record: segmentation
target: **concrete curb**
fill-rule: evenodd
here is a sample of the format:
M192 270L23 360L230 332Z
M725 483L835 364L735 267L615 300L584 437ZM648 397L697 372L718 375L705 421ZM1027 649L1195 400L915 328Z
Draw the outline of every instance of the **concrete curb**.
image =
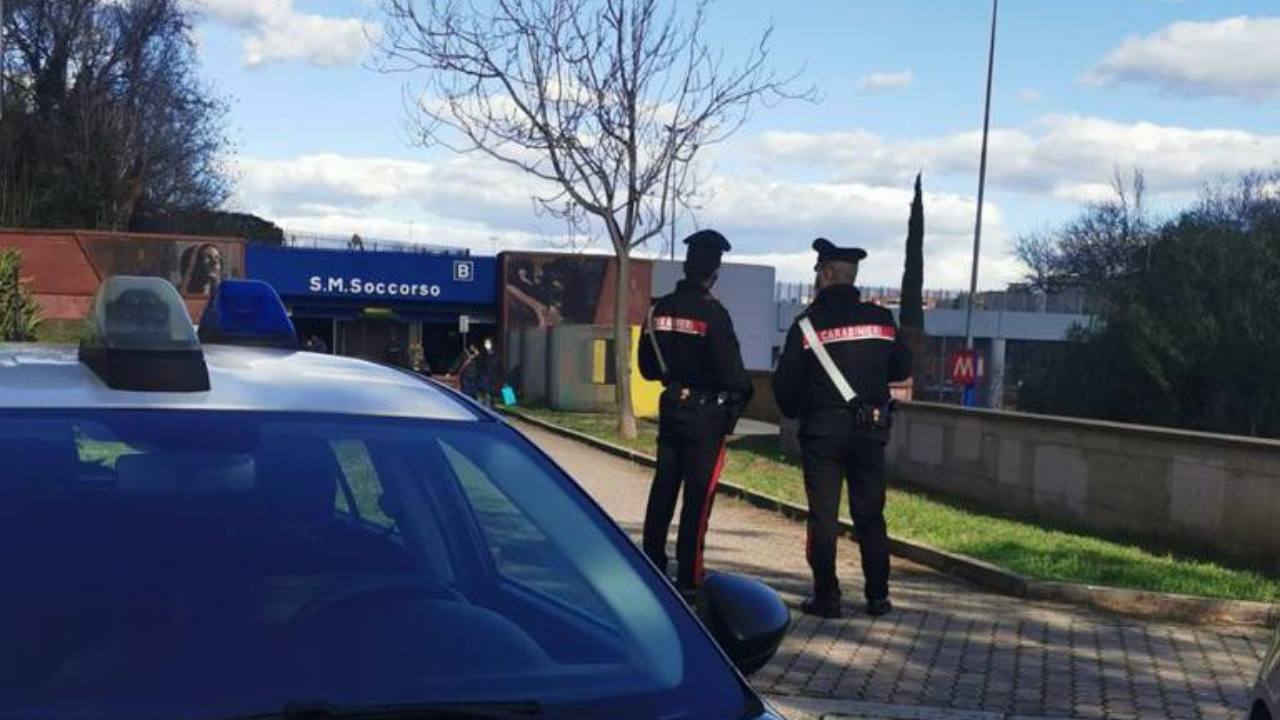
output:
M825 718L851 718L883 720L1028 720L998 712L889 704L860 701L799 696L770 695L766 698L777 709L793 720L821 720ZM1051 718L1038 718L1035 720L1055 720Z
M1197 624L1229 624L1272 628L1280 623L1280 604L1231 600L1059 582L1035 580L977 559L945 551L914 541L890 538L890 549L893 554L1002 594L1015 597L1075 604L1140 618ZM502 412L515 419L582 443L609 454L648 467L654 467L657 461L651 456L529 415L512 408L503 408ZM797 521L807 520L808 510L803 506L743 487L723 478L718 486L720 492ZM841 519L841 530L856 541L856 534L851 522Z

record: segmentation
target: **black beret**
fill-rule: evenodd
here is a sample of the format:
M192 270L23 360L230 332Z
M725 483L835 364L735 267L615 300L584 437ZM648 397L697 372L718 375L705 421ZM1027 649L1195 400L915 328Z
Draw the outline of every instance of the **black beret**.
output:
M818 263L833 262L857 263L867 257L866 251L860 248L840 248L826 238L818 238L813 242L812 247L818 254Z
M688 245L691 251L696 248L714 251L721 254L731 250L731 245L723 235L713 229L705 229L693 233L684 239L684 244Z
M703 279L711 277L720 267L722 254L730 250L731 246L725 237L716 231L707 229L698 231L685 238L684 242L687 246L685 265L686 276L696 279Z

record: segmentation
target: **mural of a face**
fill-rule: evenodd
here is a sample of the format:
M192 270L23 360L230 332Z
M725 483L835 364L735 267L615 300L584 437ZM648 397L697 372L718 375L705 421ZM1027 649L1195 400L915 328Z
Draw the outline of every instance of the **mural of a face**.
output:
M182 289L184 293L201 295L212 293L223 276L223 260L221 251L214 244L204 243L197 246L190 247L182 254L181 267L183 280Z
M197 272L206 276L206 277L221 278L222 274L222 259L220 251L214 245L205 245L200 248L197 259Z

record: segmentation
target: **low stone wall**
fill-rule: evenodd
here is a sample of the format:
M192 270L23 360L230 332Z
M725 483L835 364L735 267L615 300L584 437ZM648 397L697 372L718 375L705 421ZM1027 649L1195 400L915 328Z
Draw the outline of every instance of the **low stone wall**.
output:
M888 451L889 470L895 477L914 485L957 495L1029 519L1039 517L1067 521L1087 527L1175 541L1193 548L1200 546L1273 564L1280 571L1280 442L1105 422L994 411L924 403L902 404Z

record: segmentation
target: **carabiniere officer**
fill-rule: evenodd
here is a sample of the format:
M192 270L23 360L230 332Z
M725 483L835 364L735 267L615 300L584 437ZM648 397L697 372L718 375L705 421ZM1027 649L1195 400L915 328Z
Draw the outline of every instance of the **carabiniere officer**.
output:
M725 458L725 440L753 392L744 368L739 345L728 311L709 293L717 280L723 253L730 250L730 244L719 232L705 229L684 239L687 247L683 278L672 293L655 301L650 310L639 346L639 367L644 378L664 383L660 406L657 466L646 509L643 536L644 552L664 574L668 568L666 542L677 499L683 486L683 501L677 541L677 586L690 601L703 578L703 545L718 480Z
M859 262L867 256L861 248L841 248L821 237L812 244L818 255L816 270L816 298L791 326L772 382L777 405L785 417L799 419L799 435L809 510L805 553L813 574L814 594L800 607L804 613L829 618L841 617L841 591L835 568L839 502L843 485L847 480L851 513L859 541L868 613L876 617L890 612L888 539L884 511L886 493L885 446L889 438L893 407L888 383L909 378L912 362L910 350L899 341L894 315L884 307L862 301L855 285Z

